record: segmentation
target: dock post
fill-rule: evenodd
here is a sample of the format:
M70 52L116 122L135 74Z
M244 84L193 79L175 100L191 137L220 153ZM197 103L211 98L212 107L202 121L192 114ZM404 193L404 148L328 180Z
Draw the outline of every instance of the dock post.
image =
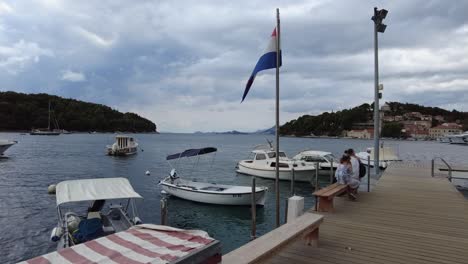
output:
M315 180L315 190L317 191L319 188L318 178L319 172L318 174L319 170L319 162L316 162L316 170L315 177L316 175Z
M256 195L256 180L254 176L252 179L252 186L251 205L251 216L252 220L251 227L251 240L254 240L256 237Z
M160 202L161 208L161 225L167 225L167 202L166 198L162 198Z
M434 177L434 171L435 163L435 159L432 159L431 162L431 176Z
M371 172L370 167L370 154L367 158L367 162L368 166L367 171L367 192L370 192L370 170Z
M284 222L287 223L289 204L289 198L286 198L285 201L286 201L285 208L285 218Z
M330 184L333 184L333 176L334 178L333 171L333 160L331 160L330 165Z

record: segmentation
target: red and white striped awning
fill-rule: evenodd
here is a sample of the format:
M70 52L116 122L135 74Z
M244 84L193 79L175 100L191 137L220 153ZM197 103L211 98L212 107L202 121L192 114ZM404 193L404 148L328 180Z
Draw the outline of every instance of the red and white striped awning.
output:
M199 230L184 230L165 226L146 224L135 226L126 231L117 233L68 248L43 255L20 263L24 264L73 263L123 263L127 264L154 263L169 263L187 255L193 251L201 248L215 241L206 232Z

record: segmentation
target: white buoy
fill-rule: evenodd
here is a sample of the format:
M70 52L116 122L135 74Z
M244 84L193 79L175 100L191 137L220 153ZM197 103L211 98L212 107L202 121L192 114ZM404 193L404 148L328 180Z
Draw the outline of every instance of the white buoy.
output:
M150 171L148 169L145 173L146 175L150 175Z
M48 194L56 194L56 185L54 184L52 184L48 186Z

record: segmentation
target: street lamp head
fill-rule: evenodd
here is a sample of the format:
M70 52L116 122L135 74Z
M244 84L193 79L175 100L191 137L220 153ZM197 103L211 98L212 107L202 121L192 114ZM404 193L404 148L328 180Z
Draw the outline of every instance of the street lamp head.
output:
M388 25L386 25L382 23L381 24L377 24L376 26L377 28L377 32L384 33L387 26Z
M387 14L388 14L388 11L385 9L381 9L379 12L379 16L381 19L385 19Z

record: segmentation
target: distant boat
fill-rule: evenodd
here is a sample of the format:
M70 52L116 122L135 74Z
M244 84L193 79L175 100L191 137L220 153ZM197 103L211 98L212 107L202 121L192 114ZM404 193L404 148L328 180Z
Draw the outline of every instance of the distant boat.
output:
M165 192L177 197L184 199L202 203L225 205L250 205L252 198L252 187L248 186L239 186L200 182L192 181L179 178L175 169L172 169L169 176L162 180L159 184ZM194 149L188 149L183 152L167 156L167 160L177 159L177 163L182 158L195 157L202 155L216 152L218 150L213 147L204 147L206 148ZM256 205L264 206L265 200L266 199L265 195L268 189L267 187L256 187L255 192L255 197Z
M107 149L107 154L113 156L126 156L136 154L138 150L138 144L134 138L132 137L127 136L123 135L117 135L116 138L116 142L113 144L109 146L108 144Z
M16 141L4 140L0 140L0 156L3 156L4 152L9 148L18 142Z
M463 144L461 145L467 144L468 146L468 131L465 131L465 132L461 134L451 135L447 136L450 141L450 144Z
M33 129L30 133L30 135L45 135L47 136L60 135L62 131L58 128L58 123L57 120L56 121L54 117L54 121L55 125L57 128L52 130L51 127L51 105L49 100L48 115L48 127L43 129L41 128L37 129Z

